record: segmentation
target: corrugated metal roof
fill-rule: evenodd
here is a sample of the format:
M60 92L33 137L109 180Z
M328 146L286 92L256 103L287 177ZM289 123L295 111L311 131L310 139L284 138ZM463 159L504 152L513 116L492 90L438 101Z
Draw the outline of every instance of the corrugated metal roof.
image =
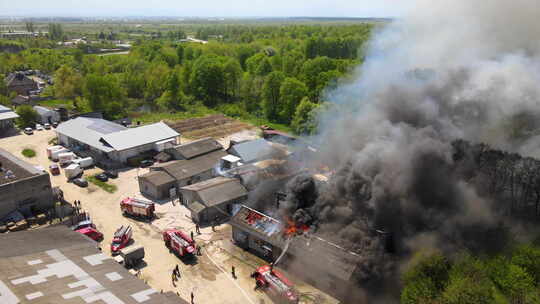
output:
M124 150L144 145L179 136L179 134L164 123L160 122L154 124L142 126L141 127L126 129L122 131L112 133L102 136L102 139L117 151Z
M146 180L150 183L155 186L159 186L175 182L175 179L165 172L161 171L152 171L141 176L138 178Z
M217 141L212 138L204 138L199 140L191 142L175 147L175 150L186 159L190 159L194 157L209 153L213 151L219 150L224 148Z
M191 177L209 170L213 169L218 163L220 158L227 154L223 151L215 151L208 154L191 159L187 160L180 160L156 166L157 167L161 167L165 171L178 180L180 180Z
M55 111L52 110L41 106L35 106L33 107L36 112L40 115L43 115L48 114Z
M5 106L1 105L0 106L0 113L12 111L11 109Z
M206 206L209 207L221 204L221 203L241 198L247 195L247 191L237 178L233 178L221 177L217 177L212 179L204 181L188 186L180 188L183 190L192 191L197 193L201 199L201 203Z
M1 112L0 115L0 120L13 119L20 117L15 112L11 111L9 112Z
M62 123L57 127L56 132L71 138L105 152L110 152L115 150L110 146L108 146L99 140L105 135L125 130L127 128L109 121L97 118L79 117Z
M257 139L255 140L249 141L238 144L233 145L230 149L230 153L237 156L241 158L244 163L247 163L259 160L270 158L274 158L274 155L281 155L282 151L276 148L269 142L264 139Z

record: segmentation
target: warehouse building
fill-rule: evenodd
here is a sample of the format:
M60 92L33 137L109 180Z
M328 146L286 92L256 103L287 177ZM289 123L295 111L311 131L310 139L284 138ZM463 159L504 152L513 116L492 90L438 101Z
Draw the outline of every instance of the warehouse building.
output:
M193 221L202 225L210 224L213 222L221 222L229 219L233 212L234 206L243 203L247 198L248 192L238 179L225 177L220 176L209 180L204 181L188 186L183 187L180 189L182 200L182 204L186 206L191 212Z
M45 171L38 169L32 165L23 161L6 151L0 148L0 220L12 212L17 211L21 212L23 215L28 216L47 210L53 207L53 193L49 174Z
M183 304L188 303L172 292L163 293L148 286L144 281L129 273L129 271L99 250L96 243L83 235L64 226L58 226L41 229L0 235L0 270L0 303L5 304L28 303L42 304L53 303L57 304L70 303L92 303L115 304L127 303L162 304Z
M222 156L227 155L220 145L212 139L211 141L205 140L203 146L207 147L200 150L193 147L200 147L201 142L194 142L166 150L169 151L174 150L175 156L183 159L158 164L150 168L150 172L139 177L139 186L141 193L153 199L162 199L173 198L177 196L180 188L189 185L213 178L215 175L215 170Z
M145 152L154 151L159 152L161 145L164 141L169 141L172 145L176 145L178 140L179 134L162 122L157 123L134 128L127 128L121 125L103 119L84 117L77 117L77 118L61 123L56 130L59 144L71 149L82 156L91 156L99 163L105 166L116 164L125 164L130 158L138 156Z
M15 124L15 119L19 117L16 113L9 108L8 108L4 106L0 105L0 132L3 132L9 130L13 128Z
M218 142L212 138L204 138L199 140L193 141L185 144L179 145L173 148L164 150L168 153L172 155L174 159L179 160L191 159L214 152L214 151L223 150L223 146Z
M307 232L300 235L290 236L284 235L287 227L278 220L251 208L243 205L234 207L232 219L228 222L232 227L233 240L237 246L256 254L270 262L275 261L287 247L285 256L280 260L279 267L297 275L306 281L346 303L351 301L349 297L356 299L363 296L358 288L356 278L356 272L361 270L357 267L362 259L360 254L351 251L315 233ZM352 294L351 288L360 294ZM289 245L287 246L287 238L291 238Z

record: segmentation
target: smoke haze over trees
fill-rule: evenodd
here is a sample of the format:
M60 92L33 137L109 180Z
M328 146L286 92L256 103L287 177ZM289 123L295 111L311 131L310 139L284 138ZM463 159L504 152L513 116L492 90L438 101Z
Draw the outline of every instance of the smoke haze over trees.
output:
M321 153L320 160L335 171L327 186L313 187L309 177L299 176L288 183L287 203L282 207L290 219L316 227L319 233L337 238L364 256L357 279L371 294L371 301L387 303L398 299L379 298L392 294L402 265L417 250L439 250L448 256L463 250L473 253L498 254L517 237L519 227L510 215L537 214L538 161L493 149L499 149L534 157L540 157L540 145L537 121L540 116L540 32L537 0L443 1L420 1L413 13L385 28L375 35L363 64L349 83L327 91L324 99L332 102L331 110L319 117L319 135L313 139L318 141ZM383 258L375 252L381 247L381 238L377 230L392 234L395 254ZM470 299L463 302L449 294L447 303L475 303ZM490 145L474 145L458 139Z

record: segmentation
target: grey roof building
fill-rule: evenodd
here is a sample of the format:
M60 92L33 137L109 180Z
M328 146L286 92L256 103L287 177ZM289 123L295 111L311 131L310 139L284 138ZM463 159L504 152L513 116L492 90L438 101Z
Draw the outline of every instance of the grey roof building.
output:
M154 199L165 199L171 196L171 184L170 179L166 178L164 174L168 175L174 181L175 195L179 193L179 189L184 186L193 184L214 177L214 168L218 165L219 159L227 154L222 150L217 150L206 154L186 160L177 160L158 164L150 168L150 172L139 177L139 186L142 193ZM162 172L161 174L154 174L155 171Z
M103 119L84 117L77 117L77 118L61 123L56 130L60 144L73 149L82 154L86 153L90 156L94 157L97 161L110 161L120 163L125 163L129 158L134 157L148 151L157 150L156 143L165 140L171 140L176 143L179 134L163 123L158 123L129 129L121 125Z
M274 144L261 138L232 145L228 150L229 153L238 157L242 160L242 163L249 163L261 160L270 159L282 158L286 156L287 152Z
M54 110L41 106L34 106L33 108L37 113L39 117L40 118L38 118L41 123L47 123L60 122L60 113Z
M222 145L212 138L204 138L199 140L198 140L177 146L171 149L167 149L167 152L173 155L177 159L190 159L219 150L223 149Z
M132 304L182 304L187 303L173 293L162 294L128 272L125 268L97 249L97 244L83 235L62 226L41 229L0 235L0 270L0 303L12 304L21 303L34 303L38 304L55 303L77 303Z
M192 219L200 224L206 224L215 221L217 217L220 221L226 219L232 215L233 206L244 202L247 197L248 192L238 179L219 176L214 178L191 185L183 187L180 190L182 197L182 203L192 212Z
M0 220L12 212L17 210L28 216L49 209L53 206L53 195L50 178L49 174L45 171L38 169L31 164L27 163L8 152L0 148Z
M11 129L14 125L14 120L19 117L13 110L4 106L0 105L0 131L4 131L8 129Z
M299 276L323 290L347 303L353 302L349 297L356 299L363 294L352 294L351 288L360 293L354 274L359 270L357 266L362 259L362 255L347 249L314 232L309 232L292 238L281 264L285 266L287 270ZM244 249L249 250L271 261L275 260L282 252L286 245L287 238L284 234L287 225L278 220L244 205L235 208L234 215L229 222L232 227L233 239L236 245ZM287 263L288 260L294 260L294 263Z

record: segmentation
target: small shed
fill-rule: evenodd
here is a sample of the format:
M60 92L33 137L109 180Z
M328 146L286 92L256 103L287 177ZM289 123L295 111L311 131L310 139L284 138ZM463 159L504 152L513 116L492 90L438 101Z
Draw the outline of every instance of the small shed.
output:
M238 179L225 177L220 176L209 180L204 181L188 186L182 187L180 191L182 198L182 202L191 212L193 221L203 225L210 224L216 221L220 222L229 218L232 214L234 204L240 204L246 200L248 192Z
M41 106L33 106L34 110L37 112L38 116L38 121L44 124L47 123L51 124L54 122L60 122L61 120L60 113L54 110Z
M152 171L139 177L139 186L141 193L153 199L161 200L162 199L170 198L170 190L175 188L175 179L165 172L161 171Z

